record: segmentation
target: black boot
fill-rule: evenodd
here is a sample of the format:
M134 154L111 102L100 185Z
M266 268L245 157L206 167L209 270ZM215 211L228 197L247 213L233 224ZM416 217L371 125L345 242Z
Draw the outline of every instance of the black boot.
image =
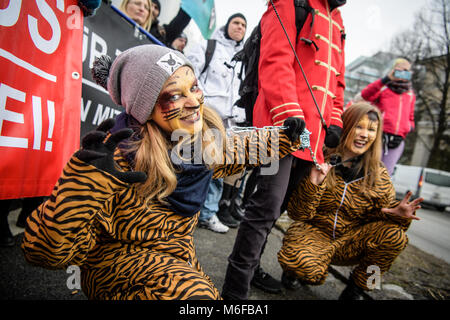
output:
M14 238L9 227L8 221L8 217L11 200L1 200L0 203L1 208L0 209L0 246L7 247L9 247L14 246L15 243Z
M238 300L243 300L241 299L240 299L234 296L224 292L221 295L222 299L225 300L233 300L237 301Z
M364 291L363 289L357 286L353 280L354 279L350 276L348 283L346 287L341 294L338 299L341 300L364 300L364 294L363 296Z
M289 289L290 290L296 290L302 287L307 284L302 282L292 273L287 271L283 271L281 282L285 288Z
M280 282L267 273L259 266L255 269L255 273L251 281L251 284L256 287L266 292L271 293L281 293L282 291L282 286Z
M224 185L221 198L219 202L219 209L216 215L223 224L231 228L237 228L239 224L239 222L232 217L231 212L231 200L233 188L231 185L224 183Z

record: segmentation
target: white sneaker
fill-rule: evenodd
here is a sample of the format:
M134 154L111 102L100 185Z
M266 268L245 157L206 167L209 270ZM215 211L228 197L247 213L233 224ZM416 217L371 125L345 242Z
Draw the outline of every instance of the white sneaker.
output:
M221 223L217 216L215 214L208 220L199 222L199 226L210 230L219 233L224 233L228 232L229 229L230 228L225 225Z

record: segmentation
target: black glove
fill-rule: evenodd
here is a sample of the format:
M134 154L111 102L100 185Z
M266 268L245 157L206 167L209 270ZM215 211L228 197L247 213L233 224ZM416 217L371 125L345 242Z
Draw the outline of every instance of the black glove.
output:
M288 117L284 122L283 127L287 127L284 131L284 132L291 142L295 142L300 136L304 130L305 126L305 122L303 119L294 117Z
M326 147L331 148L336 148L338 145L340 141L340 137L342 133L342 128L339 127L335 125L330 125L327 130L327 131L324 143L325 143Z
M128 138L133 134L133 130L128 128L120 130L113 134L104 142L108 131L115 125L115 120L111 118L102 122L97 130L89 132L82 140L82 149L76 152L75 155L78 159L90 164L101 170L109 173L125 183L136 183L143 182L147 179L147 175L143 172L123 172L116 169L116 164L114 160L114 151L118 143L123 140Z

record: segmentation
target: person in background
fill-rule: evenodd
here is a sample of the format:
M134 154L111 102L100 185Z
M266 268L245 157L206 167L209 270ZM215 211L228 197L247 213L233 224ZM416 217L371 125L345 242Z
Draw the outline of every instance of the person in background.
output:
M160 41L169 47L171 47L172 43L182 32L190 22L191 18L184 10L180 8L177 15L176 15L169 24L160 25L158 18L162 9L161 5L159 0L152 0L152 25L150 31L151 34Z
M119 9L146 31L150 31L152 24L152 0L122 0L121 5L120 3Z
M349 107L355 103L363 101L366 101L361 97L361 93L359 92L345 105L344 110L344 111Z
M341 15L338 7L344 5L346 0L314 0L304 1L312 7L312 13L308 13L299 35L296 28L294 0L272 0L277 12L273 9L272 1L268 2L268 8L260 20L261 32L260 53L258 75L258 95L254 106L253 123L254 127L280 126L287 117L296 117L305 121L307 129L311 132L310 145L316 161L320 164L324 161L322 150L323 144L330 146L337 146L342 128L341 115L343 111L345 81L344 77L345 69L344 52L345 32ZM229 257L222 294L225 299L246 299L251 285L271 293L278 293L282 291L282 283L265 272L260 263L267 238L274 224L284 210L293 189L306 174L313 164L313 158L309 149L295 152L279 161L279 171L273 175L257 175L256 191L252 193L245 205L245 215L240 224L232 252ZM300 60L318 106L316 106L278 17L278 14ZM318 109L326 122L322 122Z
M401 201L396 200L394 188L387 170L380 161L382 138L382 117L380 111L374 106L366 102L358 102L347 108L342 117L344 124L341 142L337 148L326 150L327 163L321 164L321 170L312 167L309 176L300 183L290 199L287 211L290 218L294 220L285 234L282 247L278 254L278 260L283 270L282 283L289 289L297 289L306 284L318 285L323 284L328 274L329 265L356 265L352 272L347 286L338 298L342 300L360 300L363 296L363 291L372 289L369 278L373 273L370 268L376 266L381 274L387 272L396 258L405 248L408 242L406 232L413 219L419 220L415 213L423 199L421 198L409 202L410 193Z
M191 49L186 55L193 65L199 80L199 85L205 93L205 103L214 109L222 118L225 128L229 128L234 125L233 109L234 103L239 97L239 80L237 72L239 66L233 65L231 61L235 54L243 48L243 41L246 30L246 17L239 12L230 16L224 26L215 30L211 38L216 45L210 62L206 67L206 53L208 49L208 41L206 40ZM242 177L240 176L229 177L224 181L217 179L211 182L207 198L201 212L199 220L199 226L221 233L227 232L229 227L238 227L238 221L233 217L228 209L234 188L239 188L237 180Z
M182 32L176 39L172 41L171 45L171 49L172 48L181 52L182 53L184 53L184 48L186 47L188 40L188 39L185 33Z
M411 85L412 72L411 69L411 64L407 59L399 58L394 61L393 66L389 73L384 77L370 84L360 92L363 99L374 104L380 109L383 114L383 150L382 159L390 175L393 175L394 168L403 153L407 134L414 130L415 126L414 119L414 111L416 98Z

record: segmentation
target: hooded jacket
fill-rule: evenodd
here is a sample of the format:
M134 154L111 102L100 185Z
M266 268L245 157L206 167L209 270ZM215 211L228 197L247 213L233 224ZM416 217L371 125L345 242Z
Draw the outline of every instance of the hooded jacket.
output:
M210 63L207 69L201 74L205 64L205 54L207 46L207 40L204 41L189 52L186 55L193 65L199 81L199 85L205 95L205 103L219 114L225 122L232 117L232 108L235 101L239 99L239 87L240 81L238 77L238 73L240 69L240 63L236 64L231 61L234 55L243 48L243 41L238 42L234 40L226 38L224 32L225 28L224 26L219 29L215 30L211 38L216 40L216 47Z

